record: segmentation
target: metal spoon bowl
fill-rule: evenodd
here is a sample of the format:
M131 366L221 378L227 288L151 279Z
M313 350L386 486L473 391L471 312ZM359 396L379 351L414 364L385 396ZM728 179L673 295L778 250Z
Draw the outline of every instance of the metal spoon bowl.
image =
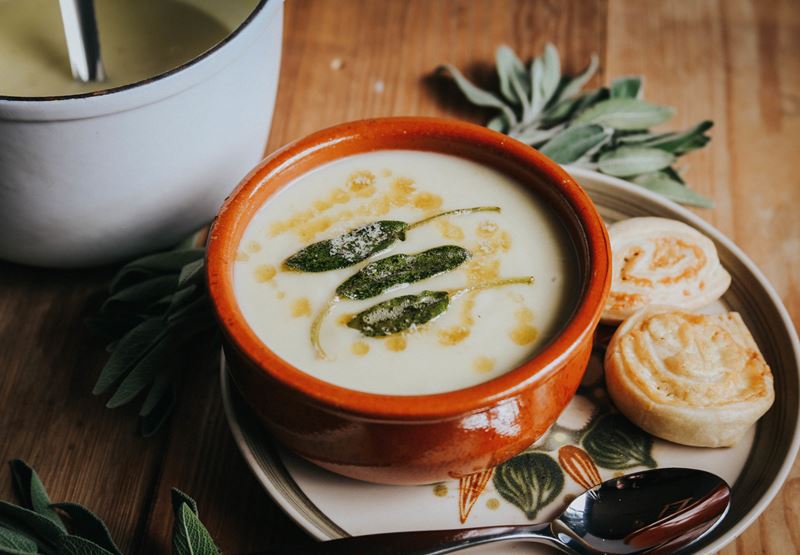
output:
M556 519L549 523L512 526L498 526L466 529L390 533L351 537L324 542L301 551L308 554L347 555L361 554L382 555L440 555L483 544L508 541L529 541L548 544L570 554L584 555L605 553L613 555L652 554L672 553L697 541L707 534L722 520L730 505L730 488L724 480L713 474L701 470L680 468L664 468L630 474L603 482L574 499Z

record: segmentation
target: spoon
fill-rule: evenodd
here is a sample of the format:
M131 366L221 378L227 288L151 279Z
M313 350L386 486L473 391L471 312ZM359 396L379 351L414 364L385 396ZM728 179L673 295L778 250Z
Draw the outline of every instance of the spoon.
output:
M302 553L323 555L367 554L374 555L440 555L483 544L507 541L528 541L548 544L572 555L606 554L617 555L672 553L698 540L712 530L722 519L730 505L730 488L724 480L713 474L695 469L664 468L630 474L603 482L579 496L552 522L540 524L389 533L350 537L320 543L303 549Z
M83 83L106 80L101 58L100 47L93 0L59 0L60 8L67 45L68 54L74 79Z

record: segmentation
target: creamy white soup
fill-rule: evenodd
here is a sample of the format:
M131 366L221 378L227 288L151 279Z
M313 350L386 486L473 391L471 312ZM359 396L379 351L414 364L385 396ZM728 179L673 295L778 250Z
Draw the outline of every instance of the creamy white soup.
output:
M356 155L329 163L294 180L265 203L249 223L238 250L234 273L234 292L246 320L262 342L290 364L317 378L343 387L366 392L402 395L435 393L461 389L497 377L530 359L557 334L574 308L577 292L577 263L567 233L545 202L502 173L464 158L425 152L392 150ZM407 230L405 238L353 265L328 271L307 272L287 267L286 259L310 245L327 240L325 253L359 258L346 248L359 248L358 242L336 239L353 229L380 221L418 222L446 211L476 207L485 210L439 217ZM452 270L405 285L398 285L373 297L352 300L336 293L341 284L370 263L369 276L388 277L370 269L386 265L377 261L402 253L412 255L443 246L432 259L441 264L440 252L461 253ZM446 298L446 308L430 321L388 334L401 307L398 300L371 311L379 303L405 296L419 300L433 298L422 291L438 292L436 299ZM376 314L378 323L391 324L374 335Z

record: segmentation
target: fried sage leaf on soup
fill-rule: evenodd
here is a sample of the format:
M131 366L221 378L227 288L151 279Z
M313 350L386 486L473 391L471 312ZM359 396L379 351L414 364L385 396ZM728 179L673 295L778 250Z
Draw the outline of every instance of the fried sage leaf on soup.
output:
M394 287L412 283L455 269L471 257L470 251L455 245L445 245L426 250L415 254L397 254L371 262L342 283L336 290L338 296L352 300L361 300L373 297L385 292Z
M371 337L382 337L398 333L407 330L413 326L425 324L444 312L449 305L450 295L445 291L424 291L415 295L405 295L382 302L359 313L348 322L348 327L359 330L363 335Z
M348 267L364 260L373 254L385 249L398 240L404 240L407 223L400 221L383 220L371 223L351 230L346 233L334 238L317 242L302 249L285 260L284 265L287 269L304 272L321 272Z
M413 223L390 220L377 221L351 230L337 237L314 243L302 249L285 260L283 265L288 270L304 272L321 272L349 267L362 261L374 254L386 249L398 240L405 240L406 232L444 216L456 216L487 211L500 212L500 207L482 206L451 210L434 215Z
M413 327L427 323L447 310L450 300L465 293L513 285L529 285L534 283L534 276L523 276L488 281L462 288L445 291L424 291L416 295L407 295L393 298L375 305L357 314L346 325L358 330L364 335L370 337L382 337L405 331ZM324 353L319 344L319 330L312 329L312 340L319 353Z

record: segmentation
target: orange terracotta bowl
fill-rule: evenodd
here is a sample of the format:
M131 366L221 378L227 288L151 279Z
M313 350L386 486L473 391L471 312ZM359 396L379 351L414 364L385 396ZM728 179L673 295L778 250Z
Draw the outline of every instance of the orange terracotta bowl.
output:
M233 383L275 438L297 454L329 470L358 479L388 484L423 484L466 475L500 464L530 445L548 429L574 395L589 359L593 337L610 285L610 248L605 226L587 194L558 165L530 147L483 127L456 121L417 117L364 120L340 125L312 134L275 152L252 171L226 201L213 224L208 243L207 274L211 299L224 335L224 347ZM258 208L291 180L325 163L354 154L386 149L406 149L438 152L467 158L500 170L534 190L555 211L567 229L579 261L580 277L572 316L558 336L528 362L492 380L464 389L432 395L396 396L358 392L322 381L287 363L261 342L246 322L234 296L233 275L235 256L241 237Z

